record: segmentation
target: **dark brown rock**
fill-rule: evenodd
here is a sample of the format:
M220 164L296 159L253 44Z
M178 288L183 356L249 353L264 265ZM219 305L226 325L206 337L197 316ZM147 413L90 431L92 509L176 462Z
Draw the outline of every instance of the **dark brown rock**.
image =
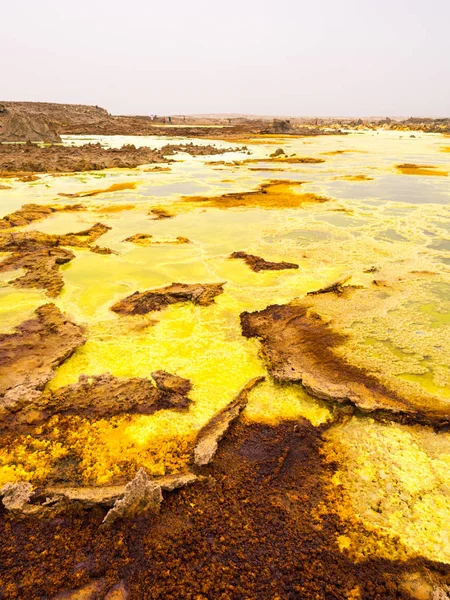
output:
M144 292L136 292L130 296L112 306L111 310L120 314L129 314L131 315L144 314L155 311L159 311L172 304L189 301L201 306L207 306L213 303L216 296L223 293L223 289L224 283L204 284L189 284L175 283L166 287Z
M253 271L258 272L266 270L275 270L296 269L300 268L298 264L286 262L269 262L262 258L255 255L248 254L245 252L235 252L230 255L230 258L235 259L243 259L246 263Z

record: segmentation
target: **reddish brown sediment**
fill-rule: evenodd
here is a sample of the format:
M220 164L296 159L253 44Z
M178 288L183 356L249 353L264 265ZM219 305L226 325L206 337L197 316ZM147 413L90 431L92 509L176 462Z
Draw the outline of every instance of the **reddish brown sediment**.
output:
M12 254L0 263L0 272L13 271L22 268L26 270L26 274L11 281L11 285L22 288L40 288L45 289L50 297L56 297L64 286L63 278L59 270L59 266L71 261L76 256L69 250L62 247L65 246L90 248L93 242L111 228L98 222L90 228L76 233L62 234L48 234L35 231L25 232L0 232L0 252L11 252Z
M47 217L57 212L64 212L79 211L84 209L82 204L57 206L32 204L25 204L18 210L0 219L0 229L7 229L24 226Z
M158 513L148 511L142 516L117 519L110 527L100 527L108 511L100 503L90 510L74 504L71 513L48 519L25 515L19 518L12 513L0 513L0 590L6 600L49 598L65 592L82 593L90 585L95 588L98 600L107 598L108 590L120 585L128 591L128 600L178 600L182 598L197 598L267 600L290 598L389 600L412 598L404 592L405 581L418 577L436 590L450 584L450 567L424 559L389 560L364 556L355 561L348 551L340 551L338 539L353 527L367 543L390 545L399 553L401 543L366 529L361 522L343 520L340 509L342 501L338 488L329 485L336 467L323 457L321 431L300 418L274 427L237 421L221 444L213 462L202 469L204 477L165 496Z
M161 288L144 292L137 292L118 302L111 307L112 311L121 314L136 315L161 310L172 304L183 302L191 302L200 306L207 306L213 303L217 295L223 293L223 289L224 283L204 284L191 284L175 283L168 286Z
M371 181L375 178L362 174L358 175L351 175L339 176L334 178L335 180L356 181Z
M299 181L277 180L272 181L262 184L255 190L247 192L228 193L218 196L183 196L182 201L188 203L196 204L200 206L223 208L236 208L240 207L255 208L277 209L288 208L297 208L309 203L322 203L330 201L330 198L317 195L313 193L296 193L294 190L304 182Z
M46 421L53 415L76 415L92 419L109 417L120 414L150 414L163 409L186 409L191 401L188 396L191 386L189 380L161 371L156 373L155 384L151 380L144 378L119 379L108 373L96 376L81 375L77 383L62 387L54 391L48 390L24 403L23 396L16 404L10 404L0 423L0 431L8 429L16 432L26 426L35 426Z
M49 234L36 231L20 232L0 232L0 252L31 251L39 249L56 247L60 246L83 247L88 247L106 232L110 230L110 227L97 222L96 224L89 228L75 233L61 234Z
M191 243L189 239L185 237L179 236L173 239L165 240L160 240L154 239L154 236L150 234L145 234L137 233L125 239L124 242L130 242L141 246L145 246L165 244L170 244L174 245Z
M259 312L241 314L242 333L246 337L258 337L261 342L261 355L271 374L277 381L300 382L310 394L316 397L341 404L350 403L360 410L381 419L394 419L406 422L419 422L447 428L450 423L450 411L447 405L419 396L406 397L388 388L378 380L376 376L359 366L353 365L334 351L347 341L347 336L334 330L331 325L327 323L306 303L273 305Z
M269 262L262 258L255 255L248 254L245 252L233 252L229 258L234 259L243 259L248 266L255 272L258 272L268 270L275 270L296 269L300 268L298 264L286 262Z
M46 304L35 310L35 317L24 322L11 334L0 334L0 403L1 423L6 422L22 403L30 403L40 395L41 391L54 374L54 369L70 357L77 348L85 343L86 339L83 328L77 325L60 312L54 304Z

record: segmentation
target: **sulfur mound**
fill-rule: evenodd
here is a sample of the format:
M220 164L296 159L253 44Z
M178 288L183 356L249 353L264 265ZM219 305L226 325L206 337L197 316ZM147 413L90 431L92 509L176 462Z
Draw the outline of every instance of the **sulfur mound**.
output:
M137 292L118 302L111 307L111 310L119 314L135 315L140 314L144 314L154 311L159 311L172 304L189 301L201 306L207 306L213 303L216 296L223 293L223 289L224 283L204 284L191 284L175 283L165 287L144 292Z
M296 269L300 268L298 264L286 262L269 262L262 258L255 255L248 254L242 251L240 252L235 252L230 255L230 258L235 259L243 259L250 268L255 272L267 270L275 270Z

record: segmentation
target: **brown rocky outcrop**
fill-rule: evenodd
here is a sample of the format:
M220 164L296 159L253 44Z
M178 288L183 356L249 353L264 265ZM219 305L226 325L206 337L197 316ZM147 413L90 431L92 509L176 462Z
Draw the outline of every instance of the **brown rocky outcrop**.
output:
M4 123L2 130L0 130L0 142L40 142L61 143L61 139L54 126L45 115L39 114L27 114L23 112L14 112L9 115Z
M255 255L249 254L242 252L233 252L230 256L231 259L243 259L245 262L253 271L258 272L268 270L275 270L296 269L300 268L298 264L286 262L269 262L262 258Z
M111 307L111 310L117 313L131 315L144 314L155 311L159 311L172 304L183 302L192 302L197 305L203 306L207 306L213 303L216 296L223 293L223 289L224 283L204 284L191 284L175 283L165 287L144 292L137 292L118 302Z

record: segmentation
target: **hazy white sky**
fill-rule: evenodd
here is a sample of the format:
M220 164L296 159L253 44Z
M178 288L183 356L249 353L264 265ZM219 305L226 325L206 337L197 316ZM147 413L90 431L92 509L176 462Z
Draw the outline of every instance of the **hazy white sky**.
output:
M245 113L292 115L344 115L450 116L450 0L225 0L174 0L165 2L150 0L11 0L1 5L0 64L0 100L30 100L97 104L116 114Z

